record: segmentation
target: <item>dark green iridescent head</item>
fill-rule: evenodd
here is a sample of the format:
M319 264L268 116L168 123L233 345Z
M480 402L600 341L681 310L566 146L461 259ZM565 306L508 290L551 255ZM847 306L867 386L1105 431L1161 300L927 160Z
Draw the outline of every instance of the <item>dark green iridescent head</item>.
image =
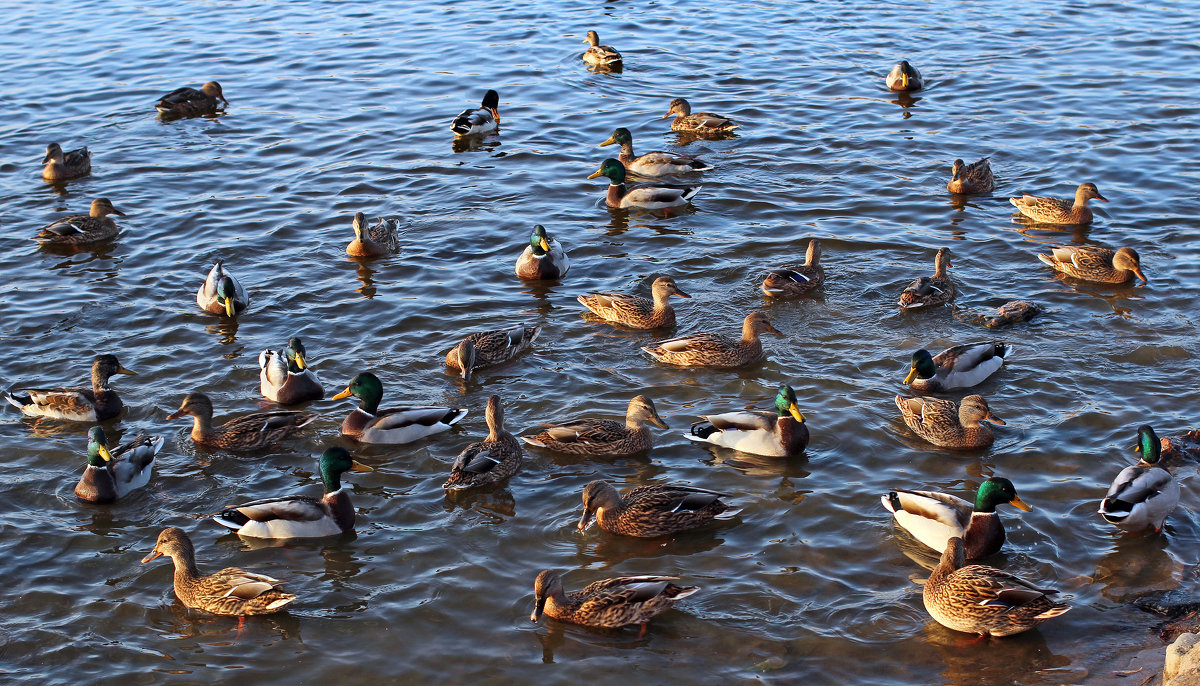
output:
M356 462L343 447L330 447L324 451L319 460L319 466L322 477L325 492L329 493L341 489L340 476L347 471L369 472L374 469Z
M988 513L995 512L996 506L1003 504L1010 504L1024 511L1028 511L1032 509L1020 499L1011 481L1002 477L992 477L983 482L978 489L974 508L975 512Z
M228 276L224 276L218 281L217 288L217 299L219 303L225 307L227 316L232 317L236 312L235 306L236 288L232 278Z
M588 177L589 179L604 176L608 177L612 185L619 185L625 183L626 173L624 165L616 159L610 158L603 161L599 169Z
M934 377L936 373L936 368L932 356L928 350L920 349L913 353L911 361L910 371L904 381L905 385L913 382L914 377L924 379L928 379Z
M1138 426L1138 443L1135 450L1141 454L1141 460L1149 464L1157 464L1161 453L1161 443L1159 439L1151 426L1147 425Z
M540 224L535 226L530 238L530 246L533 253L538 256L544 256L550 250L549 242L549 238L544 227Z
M90 429L88 435L89 439L88 446L88 464L95 467L104 467L107 461L111 460L111 456L108 450L107 445L106 435L102 427L96 426Z
M788 385L785 384L780 386L775 402L775 406L780 417L790 415L799 422L805 422L804 418L802 414L798 409L796 396L794 390Z
M305 369L307 364L304 358L306 351L301 341L298 337L291 337L284 352L288 363L288 368L291 373L299 373Z
M358 374L351 380L346 389L334 396L334 400L342 399L352 395L360 399L360 409L370 414L375 414L382 399L382 385L379 379L374 374L367 372Z

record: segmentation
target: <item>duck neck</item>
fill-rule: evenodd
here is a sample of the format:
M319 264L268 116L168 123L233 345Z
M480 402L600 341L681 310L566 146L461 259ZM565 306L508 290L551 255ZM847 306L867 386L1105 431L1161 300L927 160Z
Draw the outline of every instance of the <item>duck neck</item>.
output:
M636 159L636 155L635 155L632 141L631 140L621 144L621 151L618 157L619 161L628 166L629 163Z
M944 551L940 559L938 566L934 569L927 582L927 588L931 585L938 584L955 571L963 566L965 559L963 548L960 544Z
M193 414L193 427L191 433L193 440L199 442L207 442L213 433L212 417L198 414Z
M200 576L195 560L194 552L186 552L180 551L171 555L174 563L174 578L176 585L189 583L193 581Z
M619 206L621 201L626 194L626 186L624 182L618 183L610 183L607 192L606 200L609 205L614 206Z

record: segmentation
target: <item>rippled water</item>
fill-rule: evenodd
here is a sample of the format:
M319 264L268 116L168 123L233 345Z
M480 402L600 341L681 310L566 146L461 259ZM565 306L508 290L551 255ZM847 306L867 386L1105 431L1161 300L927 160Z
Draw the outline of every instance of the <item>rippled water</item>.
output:
M1194 588L1200 540L1193 467L1182 467L1183 502L1162 536L1121 536L1094 512L1115 471L1133 461L1134 426L1150 421L1164 434L1196 426L1197 386L1197 114L1193 88L1200 23L1190 4L1044 3L851 3L623 4L493 3L172 3L153 1L8 6L0 148L1 386L83 381L92 355L111 351L139 375L114 381L129 409L109 434L148 428L169 437L151 486L111 507L80 504L71 491L85 460L86 426L31 421L5 406L0 424L4 446L0 673L50 684L106 680L277 683L388 679L557 683L807 681L822 683L1104 683L1156 639L1128 596L1151 589ZM275 546L244 541L195 516L252 497L318 490L314 456L333 442L350 402L318 401L315 431L255 457L194 448L184 423L163 420L189 390L209 392L220 416L268 406L257 394L257 352L301 334L330 396L359 370L382 377L386 401L466 404L473 412L456 430L415 445L355 449L376 472L347 476L360 517L357 537ZM967 645L925 615L914 579L927 573L904 553L877 496L894 485L968 492L991 473L1010 477L1034 512L1003 511L1011 542L990 562L1062 590L1074 610L1027 635ZM952 246L960 305L978 312L1019 296L1044 305L1044 316L999 336L1016 346L1009 365L980 388L1007 425L989 451L957 454L925 445L902 426L893 403L911 353L993 335L948 309L901 315L894 301L942 245ZM457 451L482 435L485 397L501 393L513 432L572 415L618 416L636 392L650 395L671 427L643 459L584 459L534 452L507 489L446 500L440 486ZM664 272L694 297L677 303L681 331L737 331L746 312L762 308L787 338L769 338L766 361L739 372L685 371L654 365L636 351L656 335L621 331L581 316L574 295L597 288L645 291ZM612 150L595 148L619 125L630 128L640 152L678 144L661 115L674 96L745 123L736 138L685 145L714 165L692 207L673 217L605 209L603 182L585 179ZM598 477L625 485L677 481L730 493L740 521L663 542L576 532L582 484ZM602 633L529 618L532 579L542 567L564 571L568 588L622 573L671 573L704 588L637 638L637 630ZM282 577L301 598L288 613L238 622L182 609L170 591L170 564L138 565L164 526L182 526L195 540L202 570L236 565ZM781 380L795 385L814 437L805 459L776 460L699 447L679 437L698 413L768 407ZM1146 288L1084 286L1055 279L1034 254L1064 241L1136 247L1150 282ZM537 350L464 386L443 365L443 353L467 332L520 321L545 325ZM1019 191L1068 196L1080 181L1094 181L1107 198L1089 231L1021 231L1006 197ZM30 235L101 195L126 212L112 244L73 254L39 252ZM823 240L828 282L819 298L773 304L756 291L764 268L799 259L810 236ZM561 284L525 285L510 272L533 224L544 223L569 251L574 269ZM199 312L193 294L216 256L249 286L253 306L233 324ZM225 116L159 123L152 106L161 92L217 78L231 103ZM404 219L403 253L358 264L343 255L357 210ZM448 121L490 87L501 93L502 132L466 146L452 143ZM38 160L49 141L93 150L93 175L58 187L41 182ZM996 194L957 202L944 191L952 159L987 156L998 174ZM590 74L577 59L588 28L625 53L624 74ZM922 69L929 87L905 100L882 89L883 74L903 56Z

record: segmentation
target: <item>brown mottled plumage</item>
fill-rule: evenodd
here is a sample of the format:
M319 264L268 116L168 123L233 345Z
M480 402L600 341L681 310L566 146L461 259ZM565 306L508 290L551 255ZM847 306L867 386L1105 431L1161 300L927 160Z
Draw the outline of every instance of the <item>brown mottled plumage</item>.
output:
M971 194L992 192L994 185L994 180L990 165L989 158L984 158L968 165L961 159L955 159L952 168L952 178L947 185L948 192L960 194Z
M94 358L91 369L91 388L18 389L4 394L9 403L18 408L27 416L44 417L74 421L98 422L117 416L124 406L116 392L108 388L109 378L115 374L135 375L136 373L122 367L114 355L104 354Z
M668 112L662 116L663 119L677 114L671 125L672 130L705 133L723 133L730 132L740 126L729 119L722 116L706 112L700 112L692 113L690 104L683 98L675 98L670 102Z
M734 368L750 364L762 357L763 349L759 334L767 332L780 336L785 335L774 328L763 313L756 312L745 317L741 339L735 339L721 334L705 332L692 334L657 342L641 348L657 361L672 365L693 367Z
M352 222L355 238L346 246L346 253L353 257L378 257L396 252L399 248L398 228L399 224L398 220L390 218L386 219L379 217L375 225L368 225L366 215L361 212L356 212Z
M740 511L731 509L720 498L727 494L679 485L659 484L636 487L621 494L608 482L597 480L586 484L582 494L584 510L578 525L579 530L586 530L590 525L593 513L600 528L611 533L629 536L648 538L668 535L704 526L716 519L730 519Z
M671 276L659 276L652 284L652 300L627 294L612 292L600 292L577 296L577 300L593 313L608 321L614 322L630 328L642 330L671 327L676 323L675 313L668 300L671 295L687 298L691 297L679 289Z
M155 107L162 119L189 117L212 114L228 103L223 94L220 84L214 80L203 84L199 90L189 87L181 87L161 97Z
M65 153L58 143L47 144L46 153L42 162L44 166L42 174L44 180L53 181L77 178L89 174L91 169L91 154L87 147L82 147Z
M1092 198L1107 202L1093 183L1084 183L1078 186L1073 201L1050 197L1037 197L1026 194L1019 198L1015 197L1009 199L1021 214L1039 223L1069 225L1089 224L1093 219L1093 212L1088 206L1088 200Z
M1057 271L1071 277L1083 280L1107 283L1125 283L1133 280L1135 276L1144 282L1148 282L1141 269L1139 256L1136 251L1128 247L1123 247L1115 251L1110 249L1096 246L1076 246L1072 245L1052 249L1052 255L1039 254L1037 258Z
M98 198L92 201L88 215L72 215L61 218L41 229L35 238L39 243L51 245L73 245L90 243L110 239L118 234L119 228L108 215L113 214L125 217L123 212L117 210L108 198Z
M822 286L825 276L820 260L822 252L819 240L811 238L806 250L806 261L802 264L787 265L769 271L761 287L763 293L768 296L785 298L800 297Z
M445 359L446 365L460 370L461 378L469 381L475 369L500 364L511 360L521 353L531 348L541 332L541 325L530 326L518 325L507 329L479 332L470 334L448 352Z
M641 624L644 632L646 622L669 609L678 601L695 593L700 587L679 586L670 582L679 578L670 576L638 576L613 578L597 581L578 591L566 594L559 575L551 570L542 570L535 579L535 608L530 619L536 623L543 613L557 620L587 626L606 628L617 628L633 624Z
M936 445L953 448L982 448L990 446L994 441L994 434L990 428L980 423L985 420L1004 426L1004 421L992 415L985 399L979 395L964 396L960 406L952 401L927 397L906 397L897 395L894 399L906 424L922 438Z
M906 288L902 293L899 300L899 306L903 309L913 309L944 304L953 300L956 295L956 287L953 280L948 276L948 270L951 265L951 254L949 248L942 247L935 256L935 274L931 277L919 277Z
M597 32L593 30L589 30L584 41L589 44L589 48L581 56L583 61L599 70L621 71L623 67L623 60L621 54L612 46L600 44Z
M212 426L213 406L207 395L194 391L185 397L179 409L165 418L171 420L190 415L194 418L191 436L195 443L207 446L235 450L253 450L272 446L289 437L317 418L315 413L289 411L255 412L231 419L218 427Z
M644 395L637 395L629 402L625 422L608 419L584 418L558 424L547 424L545 430L534 436L521 436L522 440L527 444L564 453L590 455L627 456L648 451L652 445L649 429L643 425L648 422L665 429L669 428L658 414L652 401Z
M453 464L450 476L442 485L443 489L452 490L471 488L499 482L512 476L520 470L523 454L520 443L512 434L504 430L504 418L500 397L492 394L488 401L485 418L489 429L488 435L483 441L470 444L458 456Z
M906 60L902 60L893 67L885 78L885 84L891 91L908 92L920 90L923 86L923 80L919 71Z

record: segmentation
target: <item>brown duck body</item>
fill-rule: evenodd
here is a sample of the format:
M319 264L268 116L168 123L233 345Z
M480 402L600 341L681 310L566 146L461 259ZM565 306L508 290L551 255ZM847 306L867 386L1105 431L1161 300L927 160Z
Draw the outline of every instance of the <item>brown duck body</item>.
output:
M254 450L272 446L291 436L317 418L315 413L289 411L257 412L230 419L218 427L212 424L213 410L212 403L204 393L195 392L186 396L179 410L167 416L168 421L188 415L193 417L191 436L196 444L231 450Z
M676 315L668 300L672 294L685 298L691 297L678 288L673 278L669 276L660 276L652 284L652 300L627 294L610 292L594 293L577 296L577 300L593 313L608 321L614 322L630 328L642 330L671 327L676 324Z
M520 470L523 454L520 443L512 434L504 430L502 409L499 396L494 395L489 398L486 414L489 433L485 440L471 444L459 454L452 466L451 474L442 487L448 491L482 486L502 481L516 474Z
M928 397L906 397L897 395L895 401L905 422L913 432L932 444L954 448L983 448L992 445L995 437L991 429L980 422L986 420L999 424L1005 423L991 414L986 402L981 395L966 396L960 405L948 400Z
M398 233L399 221L395 219L379 217L376 225L368 225L364 212L357 212L353 220L353 226L355 233L355 238L347 245L346 252L350 257L377 257L387 255L399 251L399 238Z
M706 112L691 112L691 106L685 98L676 98L669 104L669 111L661 118L665 118L676 115L671 125L671 130L702 133L729 133L740 126L726 117Z
M684 486L660 484L636 487L621 494L609 483L597 480L586 485L583 492L584 511L577 528L584 531L591 523L593 514L600 527L609 533L646 538L664 536L704 526L716 519L729 519L741 510L732 510L719 498L728 496L722 493Z
M1093 213L1088 204L1089 199L1096 199L1107 202L1093 183L1084 183L1078 187L1073 201L1050 197L1037 197L1026 194L1019 198L1010 198L1010 203L1016 207L1021 214L1036 222L1049 224L1072 225L1089 224L1093 219Z
M534 436L522 436L522 440L527 444L563 453L590 455L629 456L645 452L652 447L650 432L644 424L648 422L663 428L668 428L659 416L651 400L643 395L637 395L629 402L625 422L607 419L585 418L547 426L545 430Z
M506 329L472 333L448 352L445 359L447 366L458 369L465 380L469 380L475 369L504 363L511 360L523 352L530 349L540 334L542 325L528 326L519 325Z
M124 214L115 208L107 198L99 198L92 201L88 215L72 215L58 220L41 229L35 238L40 243L47 245L73 245L84 244L111 239L119 233L119 227L108 215L113 214L124 216Z
M213 80L202 85L200 89L188 87L181 87L161 97L155 107L163 119L191 117L215 113L228 103L224 96L220 85Z
M535 609L530 619L536 622L543 613L557 620L587 626L606 628L617 628L633 624L645 625L650 619L668 610L677 602L695 593L700 587L672 584L679 577L661 576L639 576L614 578L597 581L578 591L566 593L558 573L544 569L535 580Z
M817 239L811 239L806 250L806 260L804 264L788 265L769 271L761 287L762 292L769 297L793 298L805 295L822 286L825 276L820 260L821 254L821 245Z
M13 405L29 416L75 421L98 422L115 417L121 413L124 405L116 392L108 388L108 379L115 374L135 374L121 366L114 355L99 355L93 361L91 372L91 388L20 389L5 394L5 398Z
M1124 247L1114 251L1110 249L1096 246L1065 246L1058 248L1054 248L1051 255L1038 255L1039 259L1057 271L1074 278L1104 283L1127 283L1136 277L1147 283L1140 266L1140 258L1132 248Z
M988 158L984 158L976 162L967 165L960 159L954 162L952 168L952 178L946 186L949 192L959 194L971 194L992 192L994 185L994 179Z
M91 172L91 154L87 147L83 147L64 153L59 143L51 143L47 147L42 175L43 179L49 181L67 180L84 176Z
M920 277L910 284L902 293L899 300L899 306L904 309L914 309L945 304L950 302L956 297L956 287L954 281L948 276L948 270L951 265L949 248L940 248L935 258L935 272L932 277Z
M657 342L641 349L659 362L679 366L721 368L735 368L751 364L763 356L763 349L759 334L767 331L783 337L783 334L774 328L762 313L753 313L744 319L742 338L736 339L720 334L708 332L697 333Z

